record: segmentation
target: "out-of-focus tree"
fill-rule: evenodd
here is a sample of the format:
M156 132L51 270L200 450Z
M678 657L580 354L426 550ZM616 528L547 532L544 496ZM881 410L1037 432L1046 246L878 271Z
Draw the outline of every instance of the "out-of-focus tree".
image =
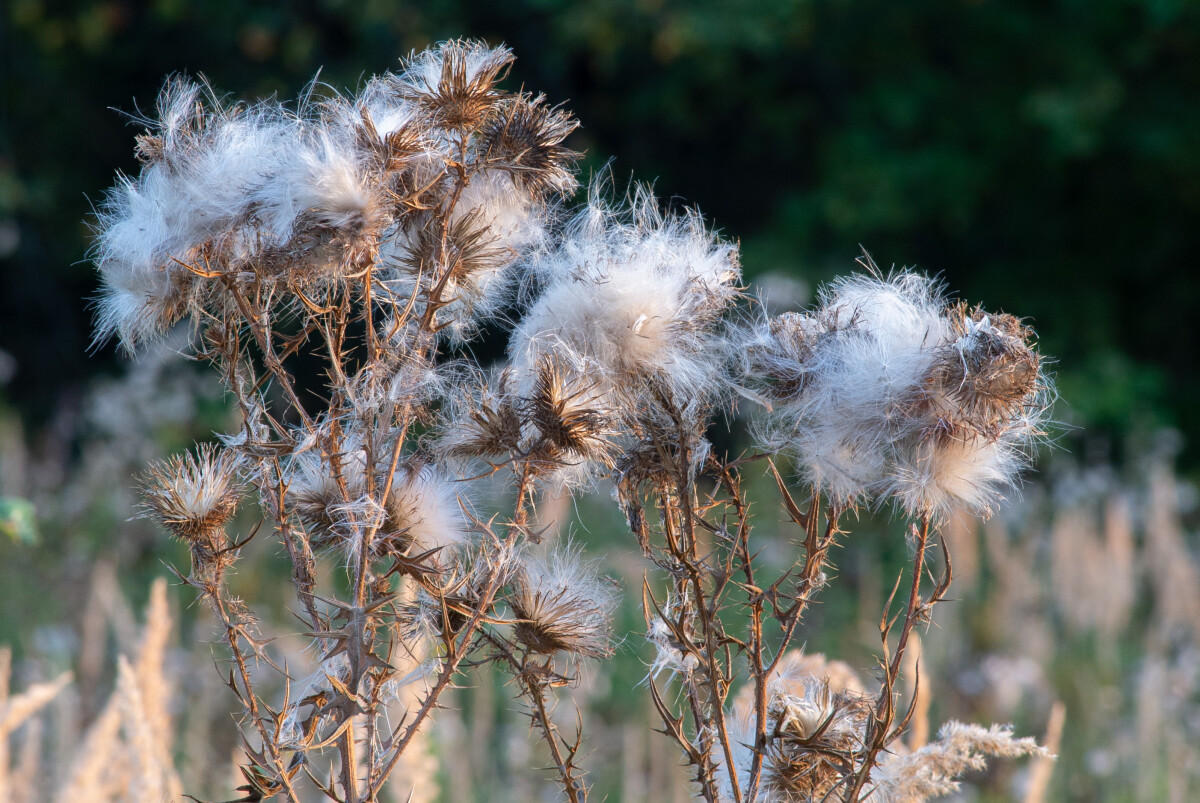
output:
M1193 466L1200 435L1196 339L1179 333L1200 292L1188 259L1198 246L1194 223L1200 208L1200 12L1172 0L1030 3L714 2L524 0L502 4L465 0L435 4L311 0L287 5L178 0L49 3L14 0L3 9L0 140L0 346L16 358L17 372L5 392L30 417L45 413L67 385L111 364L110 347L86 356L90 313L79 299L94 293L83 220L119 164L133 171L127 114L150 105L165 72L204 72L218 88L251 87L246 95L295 94L317 66L332 87L357 87L363 63L382 73L400 55L442 38L466 35L507 42L523 55L510 80L565 99L587 125L572 142L589 151L593 167L612 154L617 175L659 176L658 192L697 204L744 244L749 275L778 271L821 280L852 254L848 243L863 242L884 265L894 262L941 273L966 296L1033 315L1049 352L1059 354L1067 417L1095 432L1122 435L1145 424L1175 423L1189 436Z

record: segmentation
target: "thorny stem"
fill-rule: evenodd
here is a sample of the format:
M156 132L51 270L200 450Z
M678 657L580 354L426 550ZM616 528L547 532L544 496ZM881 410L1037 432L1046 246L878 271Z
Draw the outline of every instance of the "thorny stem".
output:
M843 799L848 803L856 802L874 767L877 756L898 733L892 733L891 728L895 718L895 699L894 688L899 675L902 659L913 628L920 618L928 615L929 609L944 596L949 584L949 574L927 603L923 603L920 594L920 587L925 571L925 558L930 528L930 517L927 513L913 529L916 536L916 552L913 562L911 588L897 645L889 663L887 659L887 636L891 626L885 610L881 630L885 654L883 686L880 692L874 715L869 720L865 741L868 745L861 767Z
M238 668L239 675L245 694L244 700L264 747L268 752L278 774L278 780L282 785L291 803L299 803L299 799L292 785L288 770L284 764L278 747L274 738L269 734L260 714L257 697L250 676L245 656L240 644L241 632L241 625L235 624L230 616L222 594L223 585L222 572L218 571L216 577L203 589L211 602L212 608L219 618L225 631L226 638Z
M403 721L395 729L389 748L392 754L368 794L375 795L389 777L409 743L413 739L421 725L437 705L439 697L449 684L461 663L467 656L472 639L479 629L501 586L503 571L493 571L473 611L457 636L446 640L448 653L434 685L428 692L420 708L406 727ZM511 526L505 540L497 550L501 560L514 548L523 528Z
M236 284L236 279L229 277L226 281L226 285L238 306L243 318L250 327L259 346L268 369L278 380L293 407L309 430L313 429L313 422L296 394L290 377L286 372L275 351L273 341L269 333L265 328L259 316L254 313L245 297Z
M521 675L521 679L526 691L526 696L534 703L535 719L550 750L566 794L571 803L581 803L587 799L587 790L581 779L575 777L575 769L572 755L564 758L559 745L559 736L545 703L546 689L541 681Z

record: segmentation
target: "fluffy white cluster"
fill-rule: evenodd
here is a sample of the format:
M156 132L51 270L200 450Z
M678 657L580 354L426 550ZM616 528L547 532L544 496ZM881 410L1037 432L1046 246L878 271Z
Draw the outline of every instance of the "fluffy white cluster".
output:
M295 122L277 107L262 105L250 108L220 109L210 89L184 79L169 80L158 100L158 118L150 132L139 138L139 156L145 164L139 178L121 176L100 210L96 226L95 257L104 282L98 304L96 339L103 340L116 333L128 348L159 333L183 312L190 273L174 261L195 262L200 247L227 233L248 206L249 198L276 170ZM206 112L206 101L220 110Z
M588 204L570 223L556 246L533 263L531 281L542 290L514 331L509 346L514 394L525 399L534 397L541 372L548 361L566 372L568 381L583 389L592 407L636 429L655 411L668 407L686 415L707 415L708 405L727 387L721 367L724 352L719 320L737 296L740 273L736 247L718 238L695 212L665 216L650 193L639 189L627 205L613 207L603 200L596 186Z
M614 397L635 395L648 384L656 382L674 399L704 396L716 389L719 348L712 326L736 296L740 270L735 246L718 238L694 211L681 216L664 216L652 195L640 189L628 206L614 207L605 203L595 188L589 203L570 224L558 246L533 264L534 274L546 287L515 331L510 347L518 387L531 383L543 354L581 355L594 361L603 373L602 381Z
M452 232L449 244L460 260L444 283L448 333L466 337L479 317L493 313L505 300L500 281L521 256L542 243L559 195L573 191L572 154L558 145L577 124L569 116L524 95L504 95L490 85L513 59L509 50L470 42L449 42L405 61L402 71L373 78L358 95L303 102L295 111L273 100L253 105L226 104L209 87L182 78L169 81L158 100L157 114L139 140L140 176L120 178L96 215L94 255L104 282L97 303L97 341L116 335L129 351L161 334L176 321L213 303L213 282L272 283L319 298L323 283L358 278L370 268L382 286L380 302L403 307L416 292L428 292L438 278L430 268L429 217L434 213L447 213ZM450 207L448 186L458 178L450 165L470 167Z
M550 654L561 652L580 657L603 658L612 655L612 616L619 600L614 584L597 574L594 564L583 559L581 551L568 545L547 555L529 555L523 560L509 601L517 618L514 628L516 640L534 652Z
M314 548L338 547L355 559L366 535L370 535L369 549L374 557L409 557L430 553L428 563L439 564L449 556L443 552L463 547L470 543L470 528L462 509L464 486L433 465L412 457L398 466L385 496L388 472L385 455L378 455L373 488L368 487L366 451L351 437L346 449L336 456L322 455L315 448L292 455L286 477L288 508L296 513Z
M1047 384L1028 339L1028 331L1010 315L992 316L947 303L937 283L916 273L903 272L884 278L874 273L841 279L820 291L818 309L808 314L788 313L759 325L748 334L743 353L752 390L771 407L759 434L767 445L794 453L806 479L840 505L891 497L912 515L941 514L957 507L988 514L1027 462L1046 409Z

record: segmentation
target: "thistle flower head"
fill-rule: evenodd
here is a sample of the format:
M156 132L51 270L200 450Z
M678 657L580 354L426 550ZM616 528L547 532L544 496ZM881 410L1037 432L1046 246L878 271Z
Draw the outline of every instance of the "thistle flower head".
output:
M498 99L495 84L504 77L513 60L512 52L504 46L493 48L482 42L466 40L451 40L413 56L405 62L400 79L406 98L419 106L436 125L448 131L474 131L490 116Z
M545 355L540 363L531 395L524 399L522 412L533 432L528 440L538 459L550 463L569 465L592 462L606 465L610 463L614 447L610 439L613 434L612 412L605 407L605 400L596 392L598 383L586 371L563 367L550 355Z
M957 425L982 433L1009 425L1023 416L1037 396L1041 382L1040 357L1031 345L1032 331L1013 316L1005 314L989 314L981 309L968 310L964 304L951 307L947 314L952 341L942 349L929 378L931 404L938 407L937 412L953 420Z
M834 790L856 766L856 758L864 749L865 729L871 713L871 700L851 669L841 662L827 661L822 654L807 655L798 649L785 654L776 670L767 679L767 742L763 751L762 790L770 801L799 801L820 800ZM753 686L749 684L739 691L730 714L735 733L731 737L741 747L735 752L740 782L745 783L749 776L755 738ZM720 769L721 782L731 797L729 774Z
M382 554L423 553L433 550L447 550L467 544L470 539L470 529L463 511L464 486L434 465L414 457L409 463L399 467L391 489L383 505L386 516L373 547ZM434 561L444 560L448 555L439 555Z
M142 485L145 514L154 519L183 541L211 546L217 542L218 536L235 513L244 489L239 477L240 462L234 453L203 443L194 454L187 453L153 465L144 479Z
M317 549L338 541L337 525L343 516L338 507L350 499L357 499L365 486L363 452L351 441L345 451L333 456L325 456L313 449L297 452L292 455L287 474L286 508L294 511L304 526L311 544Z
M1025 464L1047 406L1048 386L1026 327L1010 316L993 316L946 303L936 282L905 271L885 278L876 273L839 280L819 293L819 308L807 315L787 314L760 323L741 335L742 361L751 392L772 406L760 435L769 445L796 453L806 479L841 505L865 499L894 499L911 515L944 514L958 507L989 514Z
M93 254L103 282L97 302L96 341L102 341L116 333L130 352L140 343L158 337L196 303L195 273L184 267L198 262L205 270L212 261L219 268L223 253L238 245L230 230L246 216L250 190L266 182L278 164L293 123L277 105L226 106L205 86L178 77L167 82L157 102L157 120L147 120L148 131L138 138L138 153L143 165L139 177L121 177L101 206L95 220Z
M476 176L461 194L443 229L426 218L394 248L397 270L385 276L390 292L403 299L418 293L429 295L436 286L440 294L439 318L454 340L463 341L473 334L478 323L495 314L511 296L511 274L520 257L543 240L548 220L547 209L516 187L508 176L498 173L486 173Z
M484 126L482 149L486 163L510 175L514 183L538 194L549 192L567 196L577 188L574 166L580 155L561 144L579 125L571 114L560 108L547 106L545 95L516 94L502 101L496 113Z
M329 457L310 450L293 455L287 479L288 506L301 519L313 547L341 546L354 556L370 534L369 553L374 558L422 553L462 546L470 540L470 530L461 506L463 487L426 459L413 456L399 463L388 488L390 450L376 448L377 466L369 484L366 470L367 452L352 433L345 436L343 451Z
M449 395L451 413L446 418L447 424L438 445L438 452L452 458L487 458L505 456L517 448L523 424L516 400L509 393L508 370L496 371L491 377L476 375L461 383L457 393Z
M518 573L509 602L517 619L514 628L515 639L533 652L552 654L561 652L580 657L602 658L612 654L611 618L617 604L617 593L609 582L597 575L594 566L583 559L580 550L567 546L545 557L526 556Z
M735 246L723 242L705 228L698 215L663 216L650 194L641 190L628 207L613 209L594 195L588 207L571 223L559 248L536 259L531 272L544 289L513 334L509 349L519 395L528 397L547 355L575 354L592 363L598 394L609 398L608 405L632 420L657 399L683 409L690 399L711 400L718 392L721 343L716 327L721 314L737 295L735 284L740 275Z

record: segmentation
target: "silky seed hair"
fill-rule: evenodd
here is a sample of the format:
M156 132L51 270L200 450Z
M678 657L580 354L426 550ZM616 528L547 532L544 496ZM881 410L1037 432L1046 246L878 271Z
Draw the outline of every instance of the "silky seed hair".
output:
M186 453L152 465L142 482L145 515L149 516L185 542L212 541L215 533L221 532L235 513L244 491L240 475L241 462L233 452L208 444L201 444L194 454Z
M764 446L796 454L804 478L841 504L892 499L912 515L944 515L960 507L986 516L1015 484L1039 438L1051 394L1027 328L1011 316L995 316L946 301L938 284L922 275L903 271L885 277L878 272L838 280L820 292L817 309L805 315L789 313L742 328L736 336L747 396L771 407L756 431Z
M564 653L581 658L605 658L612 655L612 616L618 601L616 590L611 583L597 574L593 563L585 560L580 549L567 544L546 556L527 555L522 561L509 602L516 618L513 629L515 639L532 652L548 654Z

